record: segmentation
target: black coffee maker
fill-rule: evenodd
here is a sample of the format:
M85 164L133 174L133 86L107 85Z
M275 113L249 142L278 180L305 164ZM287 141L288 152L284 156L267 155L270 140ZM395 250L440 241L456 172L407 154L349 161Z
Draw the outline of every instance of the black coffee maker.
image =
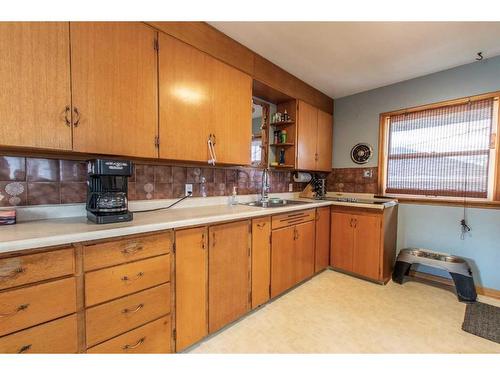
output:
M133 214L128 211L128 201L127 194L128 186L127 181L133 172L133 163L129 161L111 160L95 159L87 161L87 201L86 205L87 213L87 218L94 223L101 224L129 221L133 220Z

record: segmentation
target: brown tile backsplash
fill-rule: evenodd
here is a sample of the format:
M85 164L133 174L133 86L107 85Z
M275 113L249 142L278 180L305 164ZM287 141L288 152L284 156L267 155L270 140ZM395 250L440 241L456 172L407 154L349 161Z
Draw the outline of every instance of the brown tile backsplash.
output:
M23 157L4 155L0 155L0 207L48 204L85 203L86 197L86 162L66 159L55 159ZM205 177L205 188L207 196L222 196L231 194L235 185L239 194L256 194L260 191L262 179L262 170L248 167L219 167L213 168L194 166L163 165L159 164L152 165L142 162L136 162L133 176L129 178L128 191L129 200L162 199L180 198L184 196L186 183L193 183L193 196L202 196L201 180ZM302 191L306 184L293 182L291 172L270 170L271 192L288 192L288 184L293 183L294 191Z
M378 191L378 167L368 167L362 168L334 168L327 178L327 190L332 191L358 193L367 193L376 194ZM364 177L364 171L371 173L371 177Z

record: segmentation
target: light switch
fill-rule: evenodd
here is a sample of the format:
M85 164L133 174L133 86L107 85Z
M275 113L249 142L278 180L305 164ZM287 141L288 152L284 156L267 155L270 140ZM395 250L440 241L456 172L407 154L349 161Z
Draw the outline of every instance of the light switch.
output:
M373 176L373 170L371 169L364 169L363 172L363 177L366 178L372 178Z
M186 196L193 192L193 184L185 184L185 194Z
M288 187L289 192L293 192L293 183L289 183L289 189Z

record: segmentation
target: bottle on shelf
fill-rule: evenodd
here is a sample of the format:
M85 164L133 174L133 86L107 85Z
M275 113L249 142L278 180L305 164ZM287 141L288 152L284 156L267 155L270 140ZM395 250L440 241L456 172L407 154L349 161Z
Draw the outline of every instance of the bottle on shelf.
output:
M281 165L285 164L285 149L283 148L281 148L279 152L279 164Z
M280 134L280 143L286 143L287 141L287 131L284 129L283 129Z

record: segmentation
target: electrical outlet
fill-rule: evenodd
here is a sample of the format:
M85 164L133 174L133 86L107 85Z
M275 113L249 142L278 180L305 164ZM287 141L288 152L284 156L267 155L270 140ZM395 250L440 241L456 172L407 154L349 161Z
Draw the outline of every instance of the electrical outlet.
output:
M185 184L185 194L186 196L193 192L193 184Z
M363 177L366 178L372 178L373 176L373 170L371 169L364 169L363 172Z
M293 192L293 183L289 183L289 187L288 190L289 192Z

